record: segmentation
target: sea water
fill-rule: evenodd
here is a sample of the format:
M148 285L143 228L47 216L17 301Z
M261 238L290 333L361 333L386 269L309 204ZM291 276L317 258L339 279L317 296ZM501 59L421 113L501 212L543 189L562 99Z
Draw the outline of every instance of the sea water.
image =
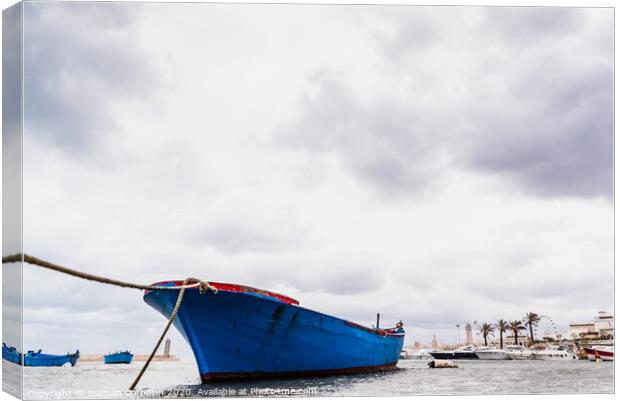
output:
M144 363L136 362L129 365L108 365L92 362L79 363L74 367L24 367L25 399L91 398L96 399L131 398L164 398L226 396L364 396L421 395L528 394L612 393L614 389L613 376L613 362L596 363L584 360L560 361L456 361L459 367L455 369L432 369L427 366L428 361L412 360L399 360L397 371L319 378L271 380L254 380L226 383L201 384L195 363L187 360L152 363L135 391L126 391ZM3 361L5 380L15 380L20 371L17 365Z

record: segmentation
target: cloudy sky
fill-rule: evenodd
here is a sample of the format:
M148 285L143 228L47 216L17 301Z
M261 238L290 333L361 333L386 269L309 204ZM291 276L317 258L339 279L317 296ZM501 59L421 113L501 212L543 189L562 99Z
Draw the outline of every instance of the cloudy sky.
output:
M24 250L29 254L97 274L143 283L192 276L271 289L298 298L303 306L370 325L379 311L386 326L402 318L408 331L406 343L430 341L434 333L440 342L455 342L457 323L521 319L529 310L550 316L562 332L570 321L590 321L597 311L613 308L613 9L156 4L116 4L26 3L24 13L25 124L24 129ZM92 284L26 265L24 273L24 347L63 352L79 347L84 353L101 353L120 348L147 353L166 321L142 301L140 292ZM189 357L189 349L175 332L172 351Z

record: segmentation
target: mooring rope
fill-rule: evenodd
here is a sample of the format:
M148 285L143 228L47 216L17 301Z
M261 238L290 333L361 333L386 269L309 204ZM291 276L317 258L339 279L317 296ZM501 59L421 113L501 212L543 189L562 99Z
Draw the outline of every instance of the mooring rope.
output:
M134 390L140 380L151 362L174 320L180 308L182 300L184 295L185 289L185 285L187 282L187 278L183 283L179 292L175 306L163 331L160 337L147 360L134 381L129 388L129 390Z
M2 263L12 263L23 262L38 266L76 277L84 279L125 288L131 288L143 290L168 291L179 290L179 294L175 306L161 335L145 364L128 390L134 390L151 362L174 320L180 308L183 298L185 290L191 288L199 288L201 294L208 290L218 293L217 288L213 287L209 282L193 278L186 278L181 285L169 286L162 286L144 285L112 279L83 272L49 262L26 254L19 253L6 256L2 258Z
M125 288L131 288L143 290L150 290L165 291L178 290L182 288L194 288L199 287L202 292L209 290L217 293L217 289L208 282L193 278L189 278L180 286L158 286L138 284L104 277L82 272L66 267L59 265L25 254L18 253L3 257L2 264L9 263L23 262L35 265L80 278L84 279L117 286Z

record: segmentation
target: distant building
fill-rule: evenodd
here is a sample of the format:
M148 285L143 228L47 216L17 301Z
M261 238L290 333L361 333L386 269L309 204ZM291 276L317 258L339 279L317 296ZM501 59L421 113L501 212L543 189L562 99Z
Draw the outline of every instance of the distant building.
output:
M433 349L437 349L438 347L438 346L437 342L436 337L437 336L433 335L431 347Z
M505 332L503 339L504 346L511 345L515 344L514 335L510 332ZM525 334L519 334L517 338L517 344L526 345L529 341L529 335ZM490 340L490 344L494 346L499 346L500 342L498 333L494 339L493 337L491 342Z
M572 323L569 325L568 338L575 339L590 339L611 336L612 339L614 335L614 314L604 311L599 311L598 316L595 316L592 322L580 323Z
M473 338L472 327L470 323L467 323L465 327L466 337L465 344L469 345L472 344L473 344Z
M170 353L171 341L168 337L165 342L164 351L164 355L163 353L164 358L170 358Z
M614 315L605 311L599 311L598 316L594 317L594 322L595 329L601 337L611 335L612 339L614 335Z
M571 323L569 326L569 337L575 339L580 338L597 337L598 333L596 330L594 323Z

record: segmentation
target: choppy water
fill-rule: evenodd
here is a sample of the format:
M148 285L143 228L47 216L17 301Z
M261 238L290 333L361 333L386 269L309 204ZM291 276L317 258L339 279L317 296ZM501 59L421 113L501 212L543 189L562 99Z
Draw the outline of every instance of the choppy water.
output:
M130 392L126 390L142 366L142 361L128 365L105 365L101 363L78 363L77 367L45 368L24 368L25 387L24 399L87 398L117 398L164 397L253 396L361 396L477 394L596 393L613 393L613 362L599 363L579 361L458 361L459 369L428 369L426 361L400 360L396 371L380 373L307 379L258 380L221 384L201 385L194 361L153 362L140 383L138 392ZM15 380L19 375L18 366L2 361L6 380Z

